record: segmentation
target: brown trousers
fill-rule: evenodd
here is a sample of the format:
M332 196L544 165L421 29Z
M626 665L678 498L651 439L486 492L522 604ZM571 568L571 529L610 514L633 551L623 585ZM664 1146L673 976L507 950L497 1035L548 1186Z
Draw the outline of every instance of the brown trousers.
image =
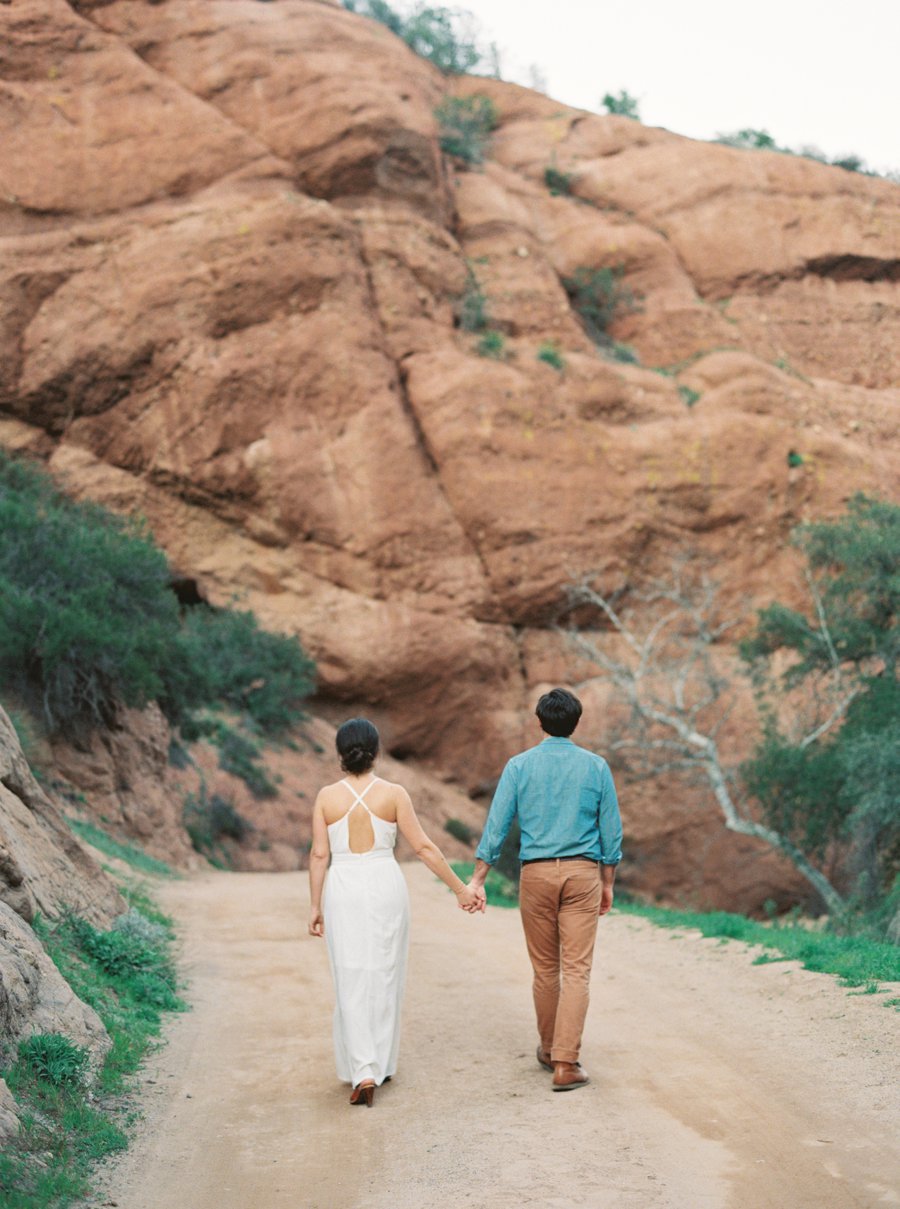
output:
M587 859L539 861L522 865L520 885L520 908L526 942L534 973L533 994L541 1047L556 1062L577 1062L589 999L589 987L601 892L600 865Z

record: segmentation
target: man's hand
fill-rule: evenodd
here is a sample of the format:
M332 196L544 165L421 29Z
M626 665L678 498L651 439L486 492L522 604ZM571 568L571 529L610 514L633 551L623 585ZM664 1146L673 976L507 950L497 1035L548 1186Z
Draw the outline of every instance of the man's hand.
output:
M471 909L476 912L484 913L486 909L486 893L483 884L477 882L473 879L469 884L469 888L473 893L475 897L475 904Z
M469 913L475 913L484 908L479 905L479 897L476 889L470 883L461 890L457 892L457 899L459 907L463 910Z
M602 916L609 912L613 904L614 893L612 885L605 885L601 887L601 897L598 914Z

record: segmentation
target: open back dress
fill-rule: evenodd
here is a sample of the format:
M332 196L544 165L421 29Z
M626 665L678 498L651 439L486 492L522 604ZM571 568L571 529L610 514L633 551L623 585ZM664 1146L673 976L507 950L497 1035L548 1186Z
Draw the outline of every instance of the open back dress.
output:
M326 878L324 901L325 932L336 996L333 1026L336 1065L338 1078L355 1086L369 1078L379 1085L396 1072L399 1044L401 1008L407 961L409 925L409 902L406 882L394 855L398 824L385 821L369 810L363 798L378 778L374 778L360 794L346 781L341 782L349 792L347 812L328 827L331 861ZM350 814L357 809L368 812L374 837L371 849L361 853L351 851L349 841Z

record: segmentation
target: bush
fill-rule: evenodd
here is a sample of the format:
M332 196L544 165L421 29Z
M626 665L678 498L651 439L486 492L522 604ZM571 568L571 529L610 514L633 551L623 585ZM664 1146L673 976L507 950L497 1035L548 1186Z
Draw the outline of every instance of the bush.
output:
M223 838L229 838L240 843L252 830L252 824L238 812L231 801L217 794L208 797L205 787L201 787L199 794L188 794L184 802L183 817L185 827L196 851L218 865L228 865L228 854L222 843Z
M614 319L624 313L631 313L638 309L636 299L632 291L622 283L623 270L605 267L594 269L580 266L572 276L563 278L562 283L573 307L581 319L587 333L595 343L604 348L614 346L607 330Z
M467 265L467 276L465 290L459 300L458 323L461 329L468 332L482 331L488 324L488 298L482 290L477 278L470 265Z
M201 711L215 707L232 711L251 734L277 739L304 717L301 703L313 687L314 667L296 639L260 630L252 613L197 605L181 615L167 562L140 520L116 516L95 505L68 501L44 472L0 452L0 687L17 695L50 731L80 741L94 728L112 725L119 704L141 707L154 699L187 739L209 731L235 765L249 768L260 755L259 743L247 736L241 748L234 726L211 724ZM275 791L258 768L251 774L261 792Z
M544 342L539 347L536 355L537 359L551 366L561 372L565 366L565 360L558 346L555 342Z
M744 128L734 132L718 134L715 141L721 144L741 149L762 150L769 150L787 155L794 155L848 171L870 176L882 175L869 168L863 158L853 153L844 153L834 157L830 157L820 149L811 145L804 145L799 148L792 148L778 144L774 137L765 129ZM886 179L894 179L894 174L888 173Z
M622 116L639 121L638 99L622 89L618 94L608 93L603 96L602 103L608 114Z
M627 364L640 364L640 360L638 354L631 345L619 342L613 341L603 350L610 359Z
M698 402L701 396L699 392L685 385L678 385L678 391L679 395L687 407L691 408Z
M573 174L560 171L555 166L551 165L544 169L544 182L552 196L568 195L571 193L571 185Z
M475 838L475 834L471 827L462 820L451 818L444 823L444 830L454 838L467 845L471 845Z
M51 730L79 737L97 725L109 725L119 702L139 707L163 693L163 670L173 662L179 624L177 599L168 589L169 573L164 555L152 543L141 521L115 516L96 506L69 501L57 491L45 473L0 453L0 683L17 693Z
M56 1087L83 1083L88 1073L90 1059L88 1051L61 1034L34 1034L19 1044L18 1053L20 1061L27 1066L36 1077Z
M487 330L481 337L476 346L477 355L498 360L504 360L506 353L506 344L504 335L498 330Z
M481 94L475 94L464 98L446 97L434 111L439 127L440 146L444 152L469 165L479 165L483 163L489 142L489 136L497 122L496 107L490 98Z
M382 23L405 42L415 53L431 62L446 74L467 74L489 57L479 44L475 21L471 14L462 10L418 3L408 15L403 15L383 0L343 0L345 8L369 17Z

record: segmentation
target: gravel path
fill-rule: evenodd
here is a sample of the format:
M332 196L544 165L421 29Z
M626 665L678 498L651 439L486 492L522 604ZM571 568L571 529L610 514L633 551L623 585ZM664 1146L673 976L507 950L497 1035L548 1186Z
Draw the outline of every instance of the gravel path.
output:
M106 1173L96 1204L136 1209L504 1209L847 1209L900 1204L900 1014L882 1005L886 995L851 995L831 978L785 963L754 966L747 947L668 931L617 913L601 921L583 1060L594 1081L587 1089L558 1096L536 1063L528 965L517 912L495 909L476 919L462 914L443 887L419 865L405 867L413 903L412 945L400 1073L378 1093L373 1109L351 1109L333 1070L330 1033L331 990L325 946L306 935L307 875L209 873L159 885L160 898L179 923L193 1012L171 1020L166 1045L145 1067L144 1120L131 1150Z

